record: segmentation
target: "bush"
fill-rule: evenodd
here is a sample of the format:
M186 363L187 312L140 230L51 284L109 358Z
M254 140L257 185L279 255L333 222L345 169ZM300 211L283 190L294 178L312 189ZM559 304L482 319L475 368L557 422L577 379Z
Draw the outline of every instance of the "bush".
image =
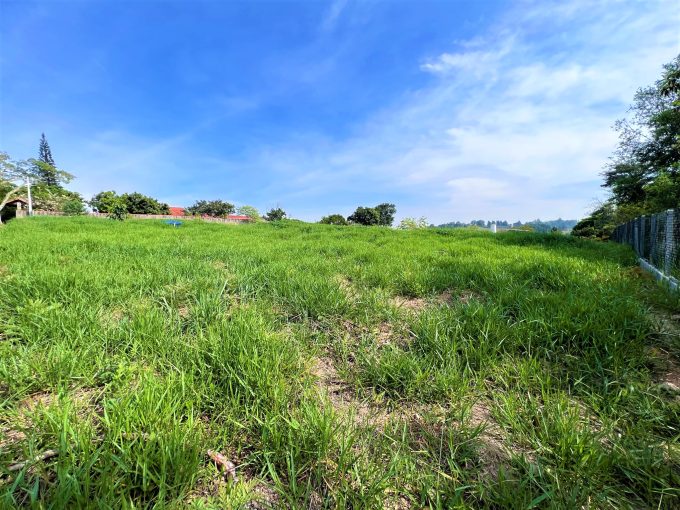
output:
M64 203L62 207L62 211L65 215L69 216L73 216L82 215L86 212L83 204L80 200L69 200Z
M322 224L341 225L347 225L348 223L346 219L342 215L338 214L330 214L332 215L325 216L318 222Z

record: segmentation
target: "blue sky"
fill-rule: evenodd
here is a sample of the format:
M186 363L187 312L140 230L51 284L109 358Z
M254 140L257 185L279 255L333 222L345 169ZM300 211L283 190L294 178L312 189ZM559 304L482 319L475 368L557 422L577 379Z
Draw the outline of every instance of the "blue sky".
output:
M57 164L78 177L70 186L88 198L100 190L141 191L174 205L189 205L197 199L219 198L265 210L279 204L294 217L313 221L328 213L350 214L355 207L388 201L397 204L398 216L424 216L434 222L479 219L581 218L602 193L600 174L617 141L611 125L625 114L636 89L658 79L662 66L680 52L680 9L675 1L643 2L528 1L298 2L145 1L16 2L0 1L0 148L18 160L36 156L40 133L45 131Z

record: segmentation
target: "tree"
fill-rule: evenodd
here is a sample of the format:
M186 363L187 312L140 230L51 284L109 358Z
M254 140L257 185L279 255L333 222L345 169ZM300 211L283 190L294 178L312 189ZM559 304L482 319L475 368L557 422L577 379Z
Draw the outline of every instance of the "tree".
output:
M424 228L428 227L428 222L425 217L421 217L418 219L408 217L403 219L402 220L397 228L406 230Z
M346 219L342 215L338 214L333 214L326 216L322 217L319 223L323 224L340 225L347 225L348 223Z
M85 209L82 200L72 200L74 199L65 201L62 207L62 211L65 215L70 216L74 216L81 215L85 213Z
M200 200L195 202L195 204L186 209L187 213L193 215L204 215L216 217L224 217L234 213L235 209L233 204L220 200L214 200L210 201Z
M35 168L26 161L15 161L10 158L9 154L0 151L0 212L4 209L7 203L14 198L25 189L25 180L30 177L35 177Z
M161 215L170 213L168 204L162 203L155 199L137 192L123 194L119 196L115 191L102 191L96 195L90 200L89 204L96 212L105 213L110 213L114 207L119 205L119 202L124 204L128 214L140 214Z
M396 212L396 207L394 204L386 203L382 203L375 207L378 214L379 220L379 225L386 226L392 226Z
M378 225L380 224L380 215L376 208L368 207L363 207L361 206L356 209L354 213L347 218L349 222L353 223L367 226Z
M279 221L285 218L286 216L286 212L280 207L276 207L278 208L273 208L269 210L265 216L266 221Z
M42 133L39 145L39 156L36 162L36 168L38 172L40 181L49 186L59 186L59 182L53 169L56 169L56 165L53 158L50 147L44 133Z
M244 206L239 207L237 211L239 215L247 216L253 221L259 221L261 218L258 211L255 207L247 205L242 205Z
M122 221L128 217L128 213L127 204L122 197L116 197L110 205L108 212L108 217L113 220Z
M118 196L115 191L103 191L93 196L89 203L89 204L95 212L104 213L109 213L119 197Z
M141 214L158 215L169 214L169 208L168 204L162 203L155 199L137 192L127 193L120 196L126 204L128 213L131 214Z

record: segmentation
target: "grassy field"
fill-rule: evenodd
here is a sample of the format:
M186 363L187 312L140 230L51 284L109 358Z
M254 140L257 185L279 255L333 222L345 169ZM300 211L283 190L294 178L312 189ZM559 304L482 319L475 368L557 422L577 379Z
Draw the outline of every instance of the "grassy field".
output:
M430 230L404 232L378 228L338 227L292 223L229 226L191 221L176 229L159 222L47 217L13 221L0 229L0 507L77 508L671 508L680 506L680 398L665 381L678 383L679 338L671 317L677 306L640 275L629 248L553 235ZM236 479L225 475L207 455L208 450L218 451L236 465Z

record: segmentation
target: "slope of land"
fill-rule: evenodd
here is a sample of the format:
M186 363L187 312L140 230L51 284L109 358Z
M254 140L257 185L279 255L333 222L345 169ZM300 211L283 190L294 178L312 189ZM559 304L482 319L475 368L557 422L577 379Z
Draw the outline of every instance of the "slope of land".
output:
M453 507L572 508L677 507L680 486L679 399L672 372L678 367L678 338L671 326L658 327L628 248L552 235L444 230L411 231L289 223L228 226L189 221L178 229L153 221L116 222L89 218L34 218L12 222L0 230L0 506L207 508L449 508Z

